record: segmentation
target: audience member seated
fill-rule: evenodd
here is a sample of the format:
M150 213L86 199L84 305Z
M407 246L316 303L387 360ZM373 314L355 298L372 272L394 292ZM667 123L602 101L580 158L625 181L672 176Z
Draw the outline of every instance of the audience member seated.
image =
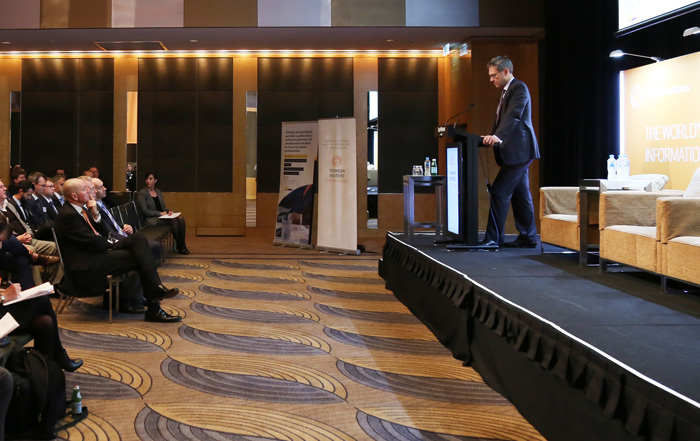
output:
M5 425L5 416L11 400L14 388L14 382L11 373L3 367L0 367L0 441L4 441Z
M45 189L43 195L39 198L39 202L48 216L51 221L54 221L58 213L58 209L61 205L55 202L53 198L54 198L55 185L53 178L46 178L46 184Z
M121 240L134 233L132 226L123 223L119 220L115 219L111 212L103 202L107 189L100 178L91 179L95 189L95 197L98 210L108 232L108 239L115 240ZM119 311L126 313L141 313L145 312L145 307L143 304L143 291L136 271L130 271L122 285L121 289ZM162 246L159 242L152 240L148 240L148 244L154 259L156 266L160 266L160 259L162 251ZM105 306L107 307L108 299L105 299Z
M11 170L10 174L10 178L12 182L9 187L8 190L12 191L20 182L26 180L26 171L18 165L15 165Z
M103 295L107 285L107 274L124 274L134 270L138 272L140 281L148 304L145 319L154 322L180 322L180 317L170 315L160 307L160 300L173 297L178 294L178 289L169 289L163 286L150 253L146 237L138 232L114 243L106 239L108 233L95 201L89 194L95 189L91 182L80 179L68 179L64 185L64 196L67 202L59 211L55 228L64 257L64 262L76 289L88 291L97 297Z
M57 207L61 208L60 207L64 205L65 201L63 197L63 185L66 179L66 176L62 174L57 174L53 179L54 185L55 185L53 197L52 198Z
M4 302L17 298L20 290L17 285L11 285L0 295L0 316L10 312L20 326L12 333L28 333L34 338L34 347L46 357L55 360L63 370L72 372L78 369L83 363L81 359L71 360L62 345L57 325L57 319L48 296L42 296L5 306ZM0 224L0 239L5 240L11 235L11 231L6 224Z
M165 205L162 192L155 187L158 180L156 173L146 173L146 187L140 190L137 194L137 199L141 209L146 216L148 225L170 225L176 243L177 249L179 254L190 254L185 242L186 236L186 224L182 215L172 219L160 219L159 217L165 215L172 215L172 212Z
M30 218L37 230L45 226L48 230L53 227L53 222L50 217L47 208L42 204L43 196L45 192L46 184L46 179L42 172L34 172L29 175L27 180L33 184L34 184L34 190L30 197L25 198L26 200L26 205L31 214Z
M7 202L7 195L5 185L0 180L0 212L3 218L7 220L12 228L16 237L19 242L27 247L30 253L32 263L48 266L53 264L54 265L47 269L48 281L54 285L61 282L63 276L63 271L60 265L56 265L58 253L55 245L52 241L40 240L34 238L32 228L22 220L16 205ZM34 280L37 285L43 282L38 268L33 267ZM46 256L50 256L53 258L47 260Z

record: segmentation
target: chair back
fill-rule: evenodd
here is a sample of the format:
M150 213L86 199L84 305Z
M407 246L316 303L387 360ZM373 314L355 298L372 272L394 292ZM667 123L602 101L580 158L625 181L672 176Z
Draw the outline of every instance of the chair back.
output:
M121 205L126 204L133 201L133 192L129 191L109 191L110 199L116 204Z
M124 224L125 223L118 206L110 208L110 212L116 221L122 224Z

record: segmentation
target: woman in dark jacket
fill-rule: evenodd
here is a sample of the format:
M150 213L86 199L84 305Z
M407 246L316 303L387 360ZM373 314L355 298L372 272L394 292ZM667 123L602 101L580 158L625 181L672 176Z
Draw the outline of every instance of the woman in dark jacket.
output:
M177 248L179 254L190 254L185 242L186 232L186 224L182 215L172 219L158 219L163 215L172 215L172 212L165 205L161 191L155 187L158 180L156 173L146 173L146 187L137 192L137 199L141 209L145 215L148 225L170 225L172 229L173 234Z

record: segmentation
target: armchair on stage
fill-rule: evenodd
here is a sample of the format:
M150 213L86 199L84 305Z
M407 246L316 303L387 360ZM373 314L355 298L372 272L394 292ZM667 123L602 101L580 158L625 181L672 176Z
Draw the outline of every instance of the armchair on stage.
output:
M580 200L578 187L540 187L540 220L541 242L577 251L580 249ZM589 243L598 244L597 223L597 204L590 204L596 213L589 213L588 219L595 220L595 224L589 226Z
M600 197L600 246L601 270L605 270L608 261L616 262L650 271L661 275L665 290L667 277L698 285L700 285L700 208L700 168L695 173L686 191L640 192L614 192L602 193Z

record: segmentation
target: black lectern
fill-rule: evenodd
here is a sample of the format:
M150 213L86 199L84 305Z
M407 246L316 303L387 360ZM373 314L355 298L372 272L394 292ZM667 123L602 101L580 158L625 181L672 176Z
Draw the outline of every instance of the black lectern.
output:
M446 234L459 243L446 246L449 249L458 250L481 249L498 249L494 246L483 246L478 244L478 163L479 147L483 147L482 138L453 126L449 125L445 127L447 135L454 141L446 145L447 180L446 185L447 193L447 221Z

